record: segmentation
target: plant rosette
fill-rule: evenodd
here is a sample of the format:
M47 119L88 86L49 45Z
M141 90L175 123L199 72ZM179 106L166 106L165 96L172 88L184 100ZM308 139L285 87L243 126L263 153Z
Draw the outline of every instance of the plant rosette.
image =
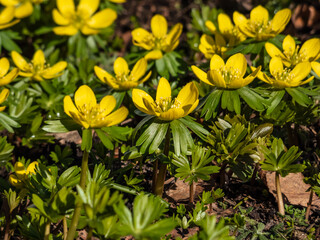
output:
M165 78L161 78L159 81L155 100L147 93L139 89L133 89L132 94L132 98L135 105L139 110L147 114L148 114L136 127L133 134L134 139L139 130L149 121L149 126L145 129L138 139L136 143L137 146L141 146L140 151L141 153L145 153L147 149L150 154L156 151L166 137L168 131L172 134L175 153L179 156L181 152L186 154L188 147L193 147L193 139L189 130L189 129L195 133L201 138L205 138L208 133L202 126L194 121L191 117L187 116L189 114L198 106L199 101L198 99L199 93L195 83L191 82L185 85L180 91L176 98L172 99L171 92L171 87L169 83Z
M252 89L247 86L254 80L260 71L261 67L254 69L253 72L244 78L247 68L247 62L243 54L239 53L230 57L226 62L219 56L215 55L211 58L210 65L210 69L207 73L195 66L191 67L196 76L203 82L213 87L213 89L203 102L204 106L200 115L205 117L205 120L215 117L218 113L217 108L220 104L221 108L239 114L241 114L241 104L240 97L253 109L257 111L264 111L266 104L266 100L259 95Z

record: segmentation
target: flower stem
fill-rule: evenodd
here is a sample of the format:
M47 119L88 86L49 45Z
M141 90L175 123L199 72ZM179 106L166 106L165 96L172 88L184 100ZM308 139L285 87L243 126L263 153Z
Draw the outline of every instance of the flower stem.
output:
M63 239L66 240L68 232L67 220L65 216L63 218Z
M309 201L308 201L306 213L305 218L306 222L309 222L309 217L311 209L311 207L313 199L313 192L314 192L312 188L311 188L309 197Z
M159 167L159 173L157 174L155 187L154 192L155 195L162 197L164 186L165 179L166 175L167 164L165 163L160 162ZM168 129L166 135L164 149L163 154L168 157L170 148L170 129Z
M277 194L278 208L278 210L281 215L285 215L284 205L283 201L282 192L281 194L280 180L279 173L276 172L275 175L276 190Z
M191 203L195 202L194 201L194 187L195 189L194 185L195 186L194 182L191 182L190 187L189 194L190 192L189 201Z
M82 207L82 203L80 200L76 205L72 219L70 226L70 228L67 236L67 240L73 240L75 235L79 219ZM87 174L88 166L88 160L89 152L88 152L85 150L84 149L83 155L81 169L80 183L80 187L83 189L85 189L86 178Z
M156 159L153 163L153 172L152 187L152 192L155 192L155 187L157 179L158 171L158 159Z
M50 227L51 221L48 219L45 226L44 240L49 240L50 232Z

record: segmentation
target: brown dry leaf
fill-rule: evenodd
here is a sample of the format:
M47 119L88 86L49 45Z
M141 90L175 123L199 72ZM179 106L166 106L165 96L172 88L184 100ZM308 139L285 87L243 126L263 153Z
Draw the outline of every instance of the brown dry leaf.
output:
M55 139L59 140L59 142L63 145L67 143L68 142L70 143L81 144L82 139L81 138L78 132L78 131L74 130L76 131L72 131L65 133L55 133L52 135L56 138Z
M303 182L304 176L300 173L291 173L284 178L280 177L280 181L281 191L284 197L284 201L293 205L300 205L306 207L309 200L310 193L305 191L311 186ZM276 198L275 178L275 172L265 172L265 181L270 193ZM313 199L312 206L320 207L320 200L314 193Z
M189 184L184 182L184 181L178 179L173 185L169 187L169 188L166 192L167 196L171 198L176 202L187 201L189 200ZM195 185L195 198L202 193L203 189L199 181L198 183L194 183Z

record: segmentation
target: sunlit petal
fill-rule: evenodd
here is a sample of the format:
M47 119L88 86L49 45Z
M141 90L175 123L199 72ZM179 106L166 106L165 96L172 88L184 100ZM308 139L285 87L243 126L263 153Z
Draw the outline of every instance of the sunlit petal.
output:
M162 77L159 81L159 83L157 89L156 97L156 101L159 101L160 99L161 98L165 98L163 99L171 97L171 87L167 79L166 79Z
M39 49L40 50L37 50L33 57L32 62L33 66L37 68L42 69L44 68L45 61L45 57L43 51Z
M70 24L70 20L67 18L66 18L62 15L60 13L57 9L54 9L52 13L53 15L53 20L54 20L56 24L61 25L66 25Z
M282 32L283 31L290 20L291 18L291 10L287 8L285 9L283 9L277 12L271 22L272 30L278 33Z
M0 77L2 77L6 74L7 74L8 71L10 66L9 60L6 58L4 57L0 59Z
M320 77L320 63L318 62L311 62L311 66L314 72Z
M161 112L159 116L159 119L167 121L170 121L181 118L182 117L185 115L185 111L181 108L172 108L174 109L169 109L169 110L165 112Z
M238 26L246 24L247 20L247 18L242 14L236 11L233 14L233 19L234 23Z
M137 81L146 73L147 67L147 62L145 58L143 58L139 60L134 66L132 70L130 76L135 80L133 81Z
M269 15L268 10L260 5L256 7L250 12L250 20L254 22L260 23L267 24L269 20Z
M191 65L191 68L195 75L202 81L209 85L213 86L213 84L212 83L208 81L207 77L207 73L203 71L197 67L193 65L192 67Z
M215 33L217 30L217 29L213 22L208 20L205 22L205 25L209 30L211 33Z
M7 7L2 10L0 14L0 24L6 24L10 22L14 17L15 7L11 6L9 7Z
M309 74L311 70L311 64L308 62L304 62L297 64L291 72L294 76L293 79L293 81L300 81L307 77Z
M113 10L108 8L101 11L100 11L94 15L87 21L87 25L91 27L91 28L95 28L99 29L101 28L105 28L109 26L115 21L117 17L117 13Z
M77 8L77 11L82 14L83 14L87 17L91 16L98 8L99 6L100 0L80 0L79 4Z
M223 13L220 13L218 16L218 21L219 29L222 34L231 32L232 31L234 26L233 25L230 18L227 14Z
M144 91L139 89L133 89L132 92L132 99L135 106L141 111L150 115L154 115L154 113L153 109L148 109L145 104L145 101L149 102L151 104L155 104L153 98L148 94Z
M123 106L121 107L106 117L105 122L107 127L110 126L116 125L124 121L127 117L129 112L127 108Z
M274 45L271 43L267 42L265 45L265 48L267 52L271 58L275 57L279 57L283 58L285 57L281 51Z
M300 50L299 53L303 54L307 61L315 61L318 56L320 52L320 39L318 38L314 38L308 40L302 45Z
M144 58L147 60L154 60L161 59L163 56L162 52L159 50L153 50L146 54Z
M22 3L22 4L17 7L15 11L15 17L18 18L24 18L30 16L33 12L33 6L31 2L27 1L23 2Z
M86 85L82 85L75 93L74 99L75 101L75 103L78 109L82 108L83 106L87 106L87 108L91 108L97 104L95 95L91 88Z
M182 104L182 107L187 105L191 105L197 100L199 96L199 92L197 87L196 86L194 82L189 82L191 83L186 84L180 91L176 99Z
M64 26L54 27L53 30L56 35L66 35L70 36L75 35L78 31L79 30L72 25L67 25L69 26Z
M286 54L287 56L292 57L295 52L296 48L296 44L294 38L289 35L288 35L284 38L283 42L282 47L283 45L283 50Z
M20 69L24 71L28 71L29 70L29 66L27 62L25 60L18 52L14 51L11 52L12 59L16 66Z
M215 70L212 70L208 71L207 76L209 81L213 83L213 84L219 88L226 88L226 84L224 78L222 77L220 72L214 69Z
M210 62L210 67L211 71L213 69L219 69L223 67L224 67L225 64L223 59L218 55L215 54L211 59Z
M75 8L74 1L72 0L58 0L56 1L57 7L62 15L67 17L68 16L69 16L75 13Z
M42 73L42 77L46 79L51 79L59 76L63 73L61 73L67 66L67 62L63 61L61 61L50 67L45 69Z
M177 23L179 24L174 25L167 35L166 38L167 43L170 45L171 45L177 41L178 41L179 38L181 34L183 29L183 25L181 23ZM172 47L173 49L176 47Z
M275 73L279 73L283 72L283 64L280 58L279 57L275 57L271 59L269 65L269 70L270 72L274 77Z
M151 50L153 46L153 42L151 41L153 37L151 33L142 28L136 28L138 29L134 29L131 34L132 34L132 40L134 45L139 46L147 50Z
M165 37L167 33L167 30L168 28L166 19L161 15L157 14L158 15L153 16L151 20L151 28L152 32L155 37L160 39L161 38Z
M128 75L129 73L129 68L127 63L125 59L121 57L119 57L115 60L114 65L114 71L117 76Z
M103 110L105 116L109 115L114 109L116 105L116 100L114 96L110 95L103 97L101 101L100 102L100 109Z
M39 163L35 161L31 163L30 163L27 168L26 170L26 174L28 175L33 174L35 174L36 170L36 166L40 165L39 164Z
M74 115L78 115L79 113L78 109L77 109L72 100L70 96L65 96L64 99L64 111L67 115L71 117L74 116L70 113L73 113Z
M119 88L118 87L118 85L114 83L116 82L116 81L114 77L110 74L101 68L97 66L95 66L94 69L95 73L99 79L103 82L107 84L111 87L115 89Z
M26 172L24 164L20 162L16 162L14 166L14 169L15 173L19 180L20 179L24 179L26 175Z
M246 59L244 55L240 53L236 53L238 54L233 55L228 59L226 63L226 67L229 68L238 69L239 71L240 77L242 78L246 72L247 67L247 63Z
M1 78L0 79L0 86L4 86L8 84L14 80L18 75L19 73L19 69L17 68L12 69L6 76L5 76Z

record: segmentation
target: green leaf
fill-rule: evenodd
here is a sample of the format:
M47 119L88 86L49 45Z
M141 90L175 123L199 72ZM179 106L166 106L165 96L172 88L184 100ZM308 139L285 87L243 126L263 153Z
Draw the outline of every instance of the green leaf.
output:
M2 112L0 112L0 124L4 127L10 132L13 133L14 131L12 127L16 128L20 127L20 124L18 123L6 114Z
M204 128L203 128L202 124L196 122L189 116L185 116L184 118L180 118L179 121L180 121L187 127L202 139L205 140L206 140L207 135L209 135L209 131L208 131Z
M268 106L266 114L268 115L274 111L275 109L279 104L283 97L285 93L285 90L280 90L278 91L273 91L271 94L272 97L268 100L269 106Z
M112 150L114 149L114 145L113 144L109 138L103 131L99 129L95 129L95 131L103 144L106 148Z
M273 124L269 123L265 123L263 124L262 124L255 128L251 134L251 139L260 138L258 137L262 138L266 136L271 134L273 131Z
M42 129L47 132L54 133L63 133L75 130L79 130L80 129L80 125L76 124L72 119L63 119L59 120L49 120L45 121L46 125Z
M302 106L307 107L309 105L313 103L313 102L305 93L301 91L297 88L286 88L285 90L290 94L294 101L295 101Z
M208 95L205 101L205 104L201 112L201 116L205 116L205 119L206 121L212 118L216 117L217 113L216 109L220 102L221 96L223 92L222 90L215 89Z
M161 144L163 140L166 136L169 125L169 123L162 123L158 129L157 135L153 136L154 138L149 148L149 154L153 153L154 151L158 149L159 145Z
M237 91L240 95L251 108L257 111L262 111L265 109L265 105L267 105L267 101L255 92L250 89L251 88L245 87L243 87L237 90Z

